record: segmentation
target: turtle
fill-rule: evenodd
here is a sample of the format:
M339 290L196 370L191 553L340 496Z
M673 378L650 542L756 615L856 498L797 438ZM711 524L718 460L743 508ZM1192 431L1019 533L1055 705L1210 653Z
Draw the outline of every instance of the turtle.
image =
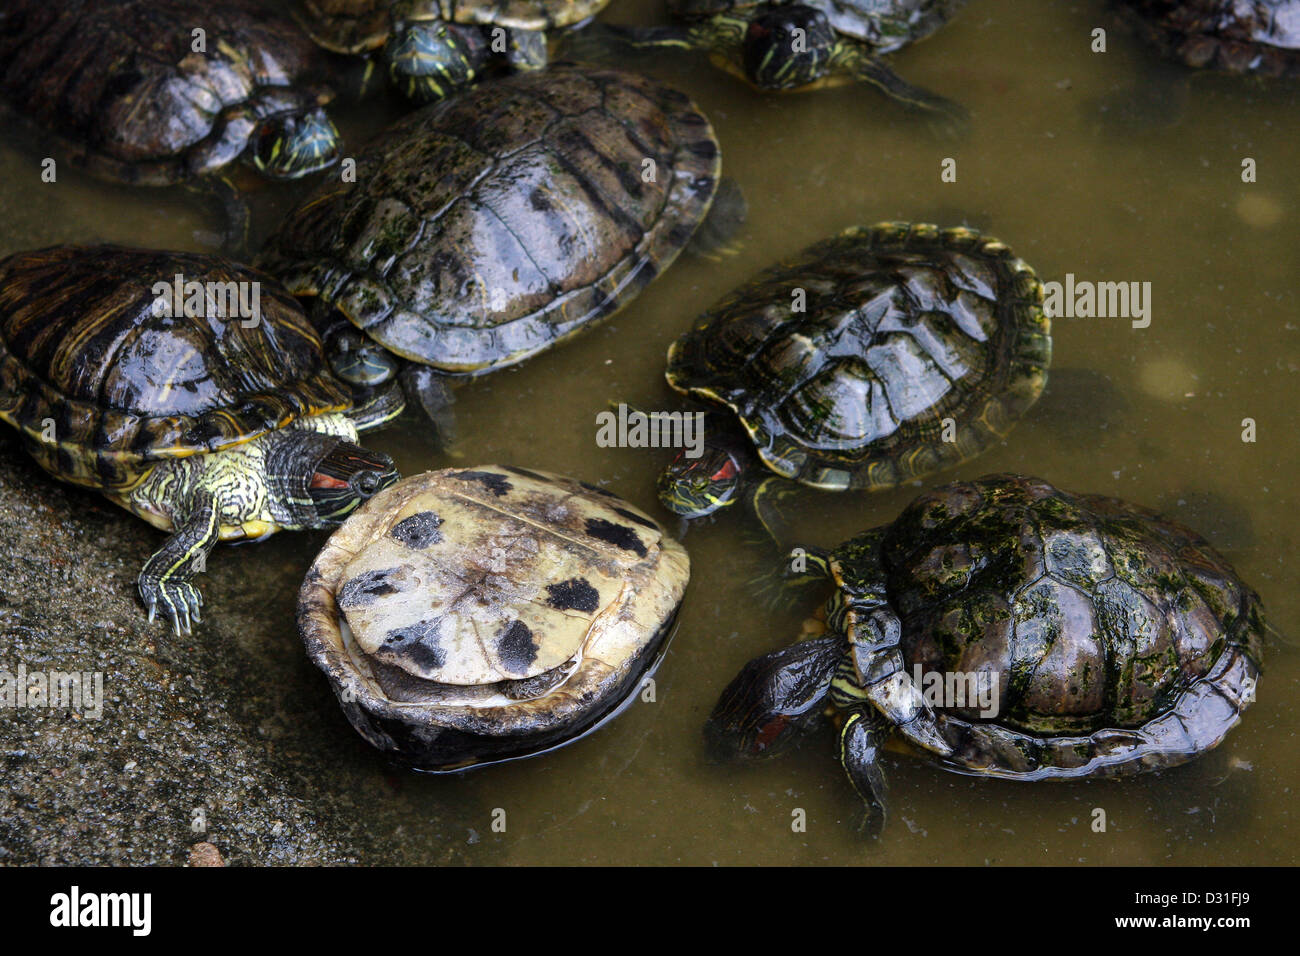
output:
M476 81L486 68L496 62L514 70L538 70L548 65L547 32L577 24L597 14L610 0L375 0L298 0L296 16L317 43L336 54L379 55L394 86L408 98L419 103L435 102Z
M535 355L616 311L673 262L710 209L721 165L718 145L709 122L682 93L644 77L619 71L557 63L543 72L517 73L413 112L359 152L356 183L323 184L286 218L257 261L303 300L322 333L336 375L366 390L398 377L448 439L450 383L486 374Z
M918 496L893 523L858 534L831 551L793 552L807 580L828 579L834 590L824 607L825 632L749 662L722 693L705 726L706 742L715 756L758 757L779 753L821 722L828 708L839 722L839 759L864 805L863 828L876 835L884 824L884 780L878 752L896 731L907 749L955 772L1029 782L1120 775L1180 765L1218 745L1253 701L1261 669L1265 625L1259 598L1200 535L1145 508L1106 496L1066 492L1041 479L1005 473L947 485Z
M1191 67L1278 77L1300 77L1300 0L1115 0L1144 37L1170 58Z
M67 245L13 254L0 261L0 419L19 430L26 448L41 467L64 481L95 490L171 536L143 566L137 585L151 622L160 609L179 636L200 619L201 596L191 579L217 541L258 540L278 530L326 527L338 523L364 500L398 479L389 456L357 446L358 430L377 426L402 411L401 392L376 392L367 406L355 406L350 391L330 375L319 338L295 299L269 277L222 257L105 245Z
M686 49L707 51L716 66L763 91L800 91L853 82L866 82L900 103L928 113L946 135L960 135L968 124L968 112L959 104L904 82L881 58L930 35L964 7L967 0L808 0L794 3L765 0L670 0L669 9L683 23L674 26L634 27L594 23L576 33L566 52L577 57L599 58L608 51L631 48L635 50Z
M328 167L338 159L339 135L323 108L333 94L319 82L327 70L322 54L292 20L249 0L227 0L214 6L194 0L7 0L0 10L0 109L33 132L42 150L54 146L72 162L104 180L161 187L204 179L205 188L218 191L241 234L247 213L238 207L230 185L212 176L242 158L272 180L296 179Z
M510 465L443 469L406 478L367 502L333 534L307 573L299 593L298 623L309 657L325 672L351 724L370 743L415 770L444 773L535 755L570 743L612 718L634 697L665 652L691 572L688 554L651 517L610 491L573 479Z
M755 480L757 472L828 491L887 489L969 459L1001 438L1044 389L1051 356L1050 320L1043 309L1043 288L1033 270L998 240L968 228L891 222L846 230L757 275L702 315L668 350L666 378L673 390L716 407L705 416L703 447L682 449L658 478L659 497L667 509L686 518L699 518L741 501L747 502L775 536L774 481Z

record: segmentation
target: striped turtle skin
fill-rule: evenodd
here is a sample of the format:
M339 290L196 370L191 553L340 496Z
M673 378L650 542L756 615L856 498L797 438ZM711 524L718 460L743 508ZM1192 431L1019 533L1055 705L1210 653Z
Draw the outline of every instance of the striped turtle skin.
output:
M776 754L822 718L827 702L842 715L840 761L868 808L867 824L876 828L884 811L878 750L895 732L912 751L951 771L1023 781L1122 775L1180 765L1217 746L1251 705L1261 672L1265 624L1259 599L1204 537L1147 509L1111 497L1065 492L1040 479L1016 475L995 475L942 487L916 498L892 524L860 534L831 551L810 554L808 571L828 578L834 590L825 607L826 633L752 661L722 694L705 730L713 749L736 757ZM959 686L965 695L944 696L937 689Z
M329 375L318 336L294 298L269 277L220 257L107 246L60 246L15 254L0 262L0 418L33 439L41 464L60 478L85 487L115 489L129 487L152 462L230 448L307 416L346 410L352 403L347 389ZM177 318L154 316L156 282L172 287L177 274L202 283L260 283L261 321L250 329L238 318ZM57 443L40 440L51 421Z
M216 5L193 0L7 0L0 8L0 106L33 128L40 144L55 143L71 160L101 178L145 185L170 185L220 170L242 156L273 178L297 178L335 162L338 134L320 107L330 94L312 83L324 74L320 51L292 20L250 0L226 0ZM196 29L203 29L206 52L194 52Z
M1116 0L1142 35L1165 55L1192 67L1269 76L1300 77L1300 0Z
M763 464L773 473L824 490L885 489L959 463L1001 439L1044 388L1051 352L1050 323L1042 308L1042 287L1033 270L997 240L964 228L943 229L927 224L885 223L847 231L763 272L704 314L668 351L667 380L673 388L686 395L724 406L737 416Z
M545 71L513 75L413 113L379 136L358 155L356 183L323 185L294 211L268 243L259 262L297 295L318 300L308 310L324 330L341 318L392 354L447 375L481 375L528 358L619 310L674 260L708 211L716 188L721 158L711 126L685 95L650 79L618 71L558 65Z
M331 538L312 565L299 592L298 623L310 658L327 674L349 720L368 742L423 771L439 772L530 756L567 744L596 728L623 708L664 654L689 577L688 553L648 515L608 491L565 477L509 466L444 469L408 477L361 507Z

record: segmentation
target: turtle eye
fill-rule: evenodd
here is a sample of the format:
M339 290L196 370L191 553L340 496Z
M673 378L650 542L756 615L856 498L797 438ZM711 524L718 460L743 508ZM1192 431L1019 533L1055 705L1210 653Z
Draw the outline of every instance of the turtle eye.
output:
M378 473L371 471L366 471L359 474L356 479L357 487L360 493L368 497L374 494L380 489L382 481L381 477Z

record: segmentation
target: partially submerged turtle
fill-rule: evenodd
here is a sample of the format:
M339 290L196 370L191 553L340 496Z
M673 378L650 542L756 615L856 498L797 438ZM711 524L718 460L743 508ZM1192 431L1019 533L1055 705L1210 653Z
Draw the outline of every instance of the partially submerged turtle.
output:
M1213 69L1236 73L1253 73L1270 76L1300 76L1300 0L1117 0L1147 39L1166 55L1191 67Z
M967 111L956 103L906 83L880 58L933 33L959 10L968 0L806 0L800 3L764 2L757 0L669 0L670 11L684 22L679 26L645 28L594 24L575 37L573 50L589 54L606 46L642 49L694 49L706 51L717 66L762 90L779 91L803 90L852 82L864 82L910 107L930 112L950 131L960 131L967 122Z
M319 528L339 522L366 498L397 480L390 458L357 446L357 429L375 426L401 411L400 395L380 394L365 409L355 409L346 388L331 378L318 336L293 298L269 277L218 257L107 246L59 246L0 259L0 419L20 430L26 447L40 465L58 478L96 491L172 536L144 565L137 584L151 621L160 609L179 634L200 618L201 596L190 580L217 541L255 540L281 529ZM231 311L241 296L258 307L249 316ZM179 300L173 293L178 276L191 285Z
M408 390L444 429L448 424L446 379L479 376L528 358L619 310L678 256L711 206L721 159L711 126L685 95L649 79L624 72L557 65L546 71L516 74L415 112L390 128L358 155L356 183L324 184L289 216L263 252L260 263L304 300L323 334L336 374L358 388L373 388L401 373Z
M1258 597L1201 536L1146 509L1107 497L1066 493L1039 479L1004 474L950 485L918 497L893 524L860 534L830 552L808 552L808 570L827 576L836 589L825 606L826 633L749 662L721 696L705 730L714 752L753 757L778 753L822 721L828 704L838 717L841 763L867 807L865 822L875 829L883 822L884 780L878 759L880 748L895 731L910 749L956 772L1028 781L1122 774L1179 765L1218 745L1252 701L1260 672L1264 624Z
M250 0L228 0L216 5L190 0L7 0L0 10L0 107L33 127L43 149L52 146L92 174L112 181L155 186L173 185L220 171L242 158L268 177L291 180L327 167L338 158L338 134L321 107L331 94L311 83L321 71L320 52L292 21Z
M299 19L320 45L337 53L379 56L393 84L411 100L432 103L475 81L493 61L514 70L536 70L548 65L547 32L577 24L597 14L610 0L372 0L299 0Z
M689 577L688 554L648 516L610 492L563 477L511 467L491 466L430 472L408 478L368 502L332 536L306 576L299 596L298 621L310 657L328 676L348 718L366 740L422 771L449 771L532 755L564 745L596 728L627 704L663 654Z
M1043 390L1051 354L1050 323L1042 307L1042 287L1033 270L997 240L965 228L942 229L926 224L887 223L847 230L762 273L704 314L668 351L667 380L676 391L727 409L707 416L703 452L695 458L681 451L660 477L659 495L666 508L686 517L699 517L743 499L757 505L761 477L775 475L825 490L884 489L959 463L1000 440Z

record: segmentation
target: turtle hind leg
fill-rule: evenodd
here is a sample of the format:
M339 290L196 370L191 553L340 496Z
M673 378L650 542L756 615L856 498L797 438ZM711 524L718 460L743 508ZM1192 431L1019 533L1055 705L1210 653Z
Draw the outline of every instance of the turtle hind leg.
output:
M251 214L246 200L231 180L223 175L210 175L183 185L185 190L199 197L216 210L222 223L222 253L237 261L244 261L248 259L251 229Z
M204 568L206 557L219 538L218 510L212 497L204 497L190 512L187 518L160 549L146 562L137 580L138 589L151 623L159 609L169 620L176 635L190 634L192 622L201 622L202 596L190 579L193 574Z
M941 139L952 142L963 140L970 128L970 116L968 110L962 105L943 97L907 83L880 59L855 46L849 46L837 56L834 67L860 81L875 87L892 99L914 110L924 113L934 134Z
M863 807L855 823L855 829L864 836L875 839L882 834L886 821L886 802L887 784L879 759L880 751L893 729L889 721L867 709L854 709L846 715L840 734L839 759L854 789L862 801Z
M748 217L748 206L746 198L737 181L729 176L720 179L707 215L697 228L687 247L687 251L696 256L714 261L737 254L742 246L737 237Z

